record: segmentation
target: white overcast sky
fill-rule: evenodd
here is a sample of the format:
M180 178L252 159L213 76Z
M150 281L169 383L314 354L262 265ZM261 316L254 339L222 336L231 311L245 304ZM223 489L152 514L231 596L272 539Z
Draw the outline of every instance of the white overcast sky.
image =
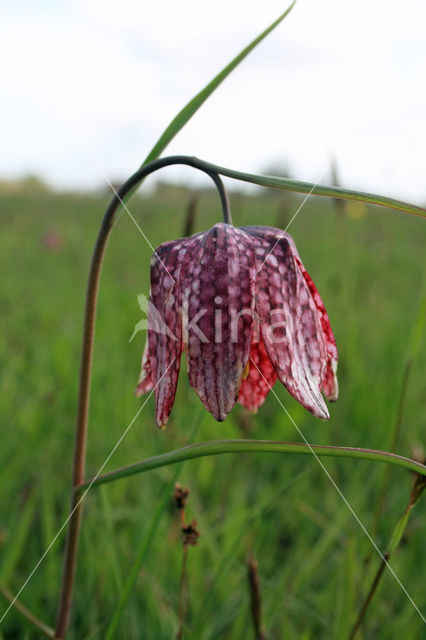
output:
M37 173L58 188L87 188L99 186L106 176L114 181L128 176L136 169L175 113L221 69L232 57L287 7L285 0L216 0L210 3L197 0L69 0L2 0L0 7L0 177L12 178L27 173ZM345 184L418 202L426 201L425 159L426 135L426 0L300 0L286 20L235 70L170 145L166 153L191 154L222 165L255 173L272 164L288 164L295 178L329 183L329 160L333 153L337 159L341 180ZM164 171L161 177L195 182L196 178L188 167Z

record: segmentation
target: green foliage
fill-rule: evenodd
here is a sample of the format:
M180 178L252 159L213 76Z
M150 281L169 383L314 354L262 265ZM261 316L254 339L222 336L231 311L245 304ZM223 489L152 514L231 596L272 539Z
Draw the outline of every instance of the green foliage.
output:
M84 293L90 255L108 197L57 195L40 192L0 196L1 315L5 320L0 348L2 367L0 402L3 432L0 454L0 578L12 592L17 592L68 514ZM298 456L244 454L187 461L178 480L190 489L186 520L196 519L202 537L188 552L189 607L185 640L252 638L245 560L250 551L257 557L262 587L264 626L271 638L341 639L347 634L378 563L365 564L371 545L314 459ZM308 414L277 383L276 392L310 443L385 448L389 440L404 366L417 317L423 283L423 220L350 203L344 216L338 215L329 201L309 200L290 228L301 255L327 306L340 351L340 400L331 407L331 420L324 424ZM88 477L95 474L142 403L133 396L145 337L140 333L129 343L133 328L142 316L137 301L138 292L148 294L150 249L126 213L121 216L109 244L101 282L95 349L88 449ZM174 468L164 468L115 483L89 493L85 507L70 639L103 638L134 562L174 473ZM170 496L114 638L166 640L175 637L182 547L177 514ZM154 401L150 399L104 471L187 445L200 404L182 369L175 406L166 432L154 427ZM222 425L205 414L196 441L224 438L298 440L298 435L271 393L262 409L253 417L237 406ZM394 578L386 572L359 638L421 637L422 622ZM367 528L371 529L383 468L371 462L322 458L325 465ZM130 208L153 245L181 235L187 198L166 192L148 199L134 199ZM420 609L424 608L424 524L419 503L391 564ZM54 621L61 571L63 539L62 535L21 595L22 602L49 625ZM421 441L423 380L420 342L409 385L397 453L410 456ZM383 551L407 502L412 484L411 473L392 467L384 511L375 540ZM284 223L278 198L256 193L251 196L236 194L230 198L235 225ZM221 216L216 195L205 191L199 197L197 231L207 228ZM0 628L4 638L41 637L12 609ZM290 204L290 218L299 201L295 196ZM0 615L7 605L0 601Z

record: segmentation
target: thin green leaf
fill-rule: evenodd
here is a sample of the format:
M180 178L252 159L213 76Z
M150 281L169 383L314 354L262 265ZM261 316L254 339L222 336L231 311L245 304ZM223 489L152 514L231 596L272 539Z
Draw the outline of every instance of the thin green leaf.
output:
M426 466L411 459L388 452L360 448L314 445L287 442L258 440L221 440L205 442L187 446L180 449L153 457L122 468L101 476L94 481L84 483L78 487L76 491L81 492L90 487L95 487L115 480L194 458L231 453L281 453L314 455L351 458L390 463L426 476Z
M250 52L274 30L291 11L296 1L294 0L290 6L267 28L246 47L221 71L216 75L214 79L201 90L177 115L172 121L163 133L146 158L142 166L158 158L171 141L215 90L229 75L247 56Z
M204 163L207 168L224 176L253 184L292 192L359 201L371 204L383 206L422 217L426 217L426 209L409 203L385 196L341 187L329 186L279 177L251 174L230 169L209 163Z

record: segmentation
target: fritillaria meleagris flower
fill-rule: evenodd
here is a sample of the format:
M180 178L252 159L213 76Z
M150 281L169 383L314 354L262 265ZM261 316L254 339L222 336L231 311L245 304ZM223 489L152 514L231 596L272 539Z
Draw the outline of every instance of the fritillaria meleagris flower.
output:
M189 380L205 407L219 421L223 421L237 401L251 411L257 411L278 378L296 400L318 418L327 419L329 414L321 392L331 401L337 400L337 349L326 311L316 288L300 259L291 235L277 229L257 226L238 228L221 222L208 231L193 236L164 243L154 252L151 265L151 288L148 315L148 338L142 361L142 369L136 395L155 389L157 425L166 425L174 402L182 351L186 351Z

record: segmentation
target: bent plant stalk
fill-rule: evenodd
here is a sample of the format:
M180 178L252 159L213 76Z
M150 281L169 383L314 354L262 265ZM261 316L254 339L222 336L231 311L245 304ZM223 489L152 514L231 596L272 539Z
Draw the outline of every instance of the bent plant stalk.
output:
M112 471L84 483L75 489L76 493L80 496L88 490L121 479L162 467L172 465L193 459L218 455L245 453L279 453L301 455L350 458L354 459L375 461L401 467L417 473L421 476L426 476L426 466L419 462L390 452L361 448L338 446L326 446L296 442L288 442L244 439L240 440L227 439L227 440L210 441L189 445Z
M91 263L87 287L80 372L72 486L72 495L61 589L55 632L55 639L63 639L69 622L75 574L80 524L82 512L82 498L78 497L75 490L84 482L89 402L96 309L101 269L108 239L113 225L116 212L130 191L151 173L162 167L174 164L185 164L204 171L212 178L219 192L223 209L224 223L232 223L227 195L220 177L215 173L204 167L204 163L184 156L177 156L157 160L143 167L130 177L113 197L105 213L97 239Z
M79 534L84 496L80 492L84 483L87 433L90 387L97 299L102 265L107 243L118 209L147 176L158 169L175 164L187 165L202 171L211 177L219 193L225 223L232 224L228 198L219 174L242 181L286 190L340 198L356 199L417 215L426 216L425 209L382 196L332 187L328 187L279 178L247 174L216 166L193 157L183 156L172 156L155 160L143 166L125 182L112 199L105 213L96 242L89 273L86 297L79 385L72 485L72 494L60 596L55 631L55 640L62 640L65 636L69 621L76 567Z

